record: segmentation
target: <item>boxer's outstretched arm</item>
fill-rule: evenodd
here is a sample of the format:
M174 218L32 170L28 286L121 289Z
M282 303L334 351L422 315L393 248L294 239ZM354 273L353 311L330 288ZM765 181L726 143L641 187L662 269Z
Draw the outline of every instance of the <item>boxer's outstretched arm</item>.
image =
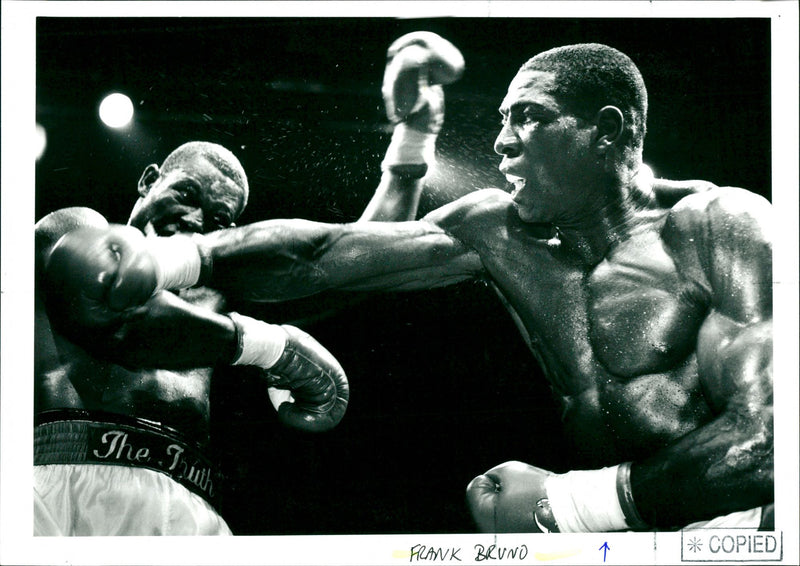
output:
M475 252L437 226L425 220L410 222L361 222L349 224L326 224L296 219L292 220L270 220L207 234L195 239L206 266L200 283L245 300L265 302L299 298L332 289L369 291L374 290L392 291L428 289L451 284L476 276L483 268L479 257Z
M394 126L391 142L382 163L383 174L379 185L361 217L360 221L402 221L415 219L423 184L423 178L435 164L435 143L444 121L444 92L442 86L458 80L464 71L464 59L456 47L443 38L430 32L413 32L397 39L388 49L382 91L387 117Z
M177 370L231 364L236 352L237 340L235 325L229 316L192 305L170 292L160 291L155 295L132 317L122 322L106 328L81 328L77 325L58 328L68 338L88 351L95 357L133 369L152 368Z
M716 415L715 419L644 461L634 463L630 472L634 501L644 521L657 526L684 526L689 523L766 504L774 500L773 438L772 281L769 206L762 198L740 193L731 199L715 197L719 190L684 201L674 212L668 226L684 243L666 241L682 258L679 264L690 265L692 255L697 259L691 269L711 295L711 310L700 331L697 346L698 369L704 394ZM688 220L691 226L679 226L683 220ZM691 202L701 202L693 211Z

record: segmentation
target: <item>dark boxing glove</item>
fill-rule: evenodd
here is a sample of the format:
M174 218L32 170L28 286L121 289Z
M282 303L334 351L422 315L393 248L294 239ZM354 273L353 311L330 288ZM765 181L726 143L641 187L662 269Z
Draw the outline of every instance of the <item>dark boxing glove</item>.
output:
M265 380L271 388L270 396L277 408L279 420L287 426L309 432L322 432L332 429L343 419L349 399L349 385L344 371L334 356L310 335L295 327L288 325L274 325L234 313L228 313L236 326L239 345L234 361L234 365L252 365L260 367ZM287 391L289 395L275 394L274 390Z
M521 462L511 461L497 466L472 480L467 488L467 501L474 520L481 532L548 532L553 529L541 524L545 514L549 512L549 506L546 507L547 494L544 481L552 473ZM537 510L540 516L537 520Z
M138 230L128 226L114 225L105 228L85 227L70 231L58 240L45 259L43 280L48 313L55 324L70 325L85 329L101 328L131 316L158 290L188 287L196 282L200 273L200 257L195 244L186 236L176 236L169 238L147 238Z
M156 288L155 268L149 254L145 250L143 234L137 230L126 226L112 226L107 229L91 228L80 228L67 233L56 242L45 260L43 281L48 315L55 324L69 324L84 328L95 328L107 326L123 318L129 310L144 304Z

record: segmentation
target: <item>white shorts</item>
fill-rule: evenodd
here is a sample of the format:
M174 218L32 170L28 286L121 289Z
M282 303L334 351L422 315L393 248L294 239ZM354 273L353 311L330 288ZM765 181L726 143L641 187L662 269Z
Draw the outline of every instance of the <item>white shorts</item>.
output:
M42 536L82 536L99 535L112 536L135 535L232 535L229 527L212 506L201 497L162 473L148 469L126 466L94 464L51 464L34 466L34 534Z

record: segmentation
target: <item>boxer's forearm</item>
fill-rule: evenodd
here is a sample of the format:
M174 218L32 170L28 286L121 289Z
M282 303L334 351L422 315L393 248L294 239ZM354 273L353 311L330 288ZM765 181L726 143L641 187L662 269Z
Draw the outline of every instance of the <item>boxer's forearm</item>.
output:
M201 368L230 363L236 351L237 343L236 332L233 322L228 316L191 305L169 292L160 292L147 302L141 313L115 328L101 329L83 329L76 327L61 330L69 339L99 358L134 369L158 368L163 369L180 369Z
M737 411L726 412L707 425L694 431L647 460L634 463L631 470L631 483L635 505L644 521L653 527L664 528L679 528L695 522L764 505L774 500L772 409L770 405L750 414Z
M759 313L762 318L745 326L716 311L712 311L700 329L697 350L698 369L704 397L717 416L714 420L686 435L648 460L632 467L633 494L644 518L659 525L683 526L688 523L765 504L773 500L773 385L772 324L769 312Z
M263 302L287 300L307 296L330 289L351 290L411 290L432 288L464 280L474 275L481 265L475 253L429 222L407 222L399 223L365 222L339 225L318 223L302 220L272 220L208 234L197 239L206 266L199 284L215 288L232 297Z
M396 172L386 171L382 175L380 183L372 198L366 207L359 221L392 221L390 222L413 220L416 216L423 186L423 176L427 169L427 165L405 166L405 170Z
M657 526L684 526L689 523L766 504L774 499L772 359L772 326L769 319L746 326L732 323L725 317L712 313L701 330L698 345L698 363L704 394L712 409L718 412L716 418L681 438L649 459L633 465L631 475L634 500L644 520Z

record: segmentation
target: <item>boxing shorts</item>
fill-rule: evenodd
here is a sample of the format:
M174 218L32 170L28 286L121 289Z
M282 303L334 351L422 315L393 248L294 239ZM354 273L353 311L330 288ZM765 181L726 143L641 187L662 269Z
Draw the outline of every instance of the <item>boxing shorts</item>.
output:
M38 415L34 435L34 534L46 536L199 535L232 535L231 531L216 509L222 477L197 446L180 437L177 432L154 422L105 413L68 410L47 412Z

